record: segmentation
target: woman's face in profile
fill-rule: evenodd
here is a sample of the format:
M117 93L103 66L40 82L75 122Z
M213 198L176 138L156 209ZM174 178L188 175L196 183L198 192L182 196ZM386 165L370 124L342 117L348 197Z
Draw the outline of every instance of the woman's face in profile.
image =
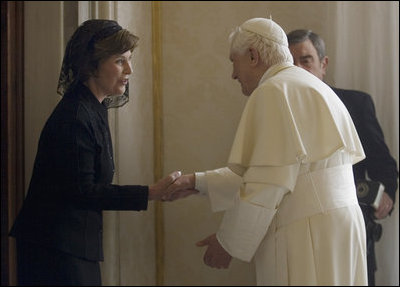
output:
M112 56L105 60L100 62L97 72L93 79L96 86L96 90L105 96L114 95L120 95L125 92L129 77L132 72L132 67L131 60L132 54L129 50L122 54Z

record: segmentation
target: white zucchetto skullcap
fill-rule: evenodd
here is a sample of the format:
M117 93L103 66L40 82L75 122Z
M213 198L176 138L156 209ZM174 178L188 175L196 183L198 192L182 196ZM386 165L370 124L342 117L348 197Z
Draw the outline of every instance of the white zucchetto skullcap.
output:
M288 42L286 34L282 28L272 20L264 18L255 18L248 20L241 25L240 28L249 32L252 32L272 41L284 46L288 47Z

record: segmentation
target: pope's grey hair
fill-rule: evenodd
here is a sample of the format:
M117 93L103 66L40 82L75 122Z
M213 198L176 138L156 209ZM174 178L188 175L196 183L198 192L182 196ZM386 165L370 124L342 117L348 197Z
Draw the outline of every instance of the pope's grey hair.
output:
M252 47L258 51L260 55L262 61L268 66L270 66L286 62L293 63L293 58L288 47L279 44L275 42L265 38L255 33L244 30L237 26L234 31L229 35L229 40L231 48L231 52L234 52L242 54L246 52L247 49Z

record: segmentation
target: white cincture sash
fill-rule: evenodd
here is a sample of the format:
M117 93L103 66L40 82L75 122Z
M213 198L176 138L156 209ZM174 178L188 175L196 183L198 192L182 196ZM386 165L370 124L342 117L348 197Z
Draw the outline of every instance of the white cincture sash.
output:
M312 172L308 171L299 175L293 192L287 194L284 198L276 214L277 228L289 224L297 220L317 214L326 212L329 210L353 205L358 203L351 164L346 164L324 169L317 170Z

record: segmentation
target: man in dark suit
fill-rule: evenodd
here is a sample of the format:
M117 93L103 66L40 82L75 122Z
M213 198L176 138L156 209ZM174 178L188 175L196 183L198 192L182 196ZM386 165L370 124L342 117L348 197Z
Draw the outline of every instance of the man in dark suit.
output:
M381 233L381 227L374 219L382 219L391 213L395 199L395 194L398 184L397 180L398 176L398 172L396 162L392 156L384 140L384 136L382 130L376 117L374 104L370 95L360 91L339 89L332 87L332 88L346 106L352 118L366 154L366 158L362 161L354 165L353 169L356 184L367 180L379 182L384 185L384 191L379 206L375 209L369 205L365 205L359 198L359 202L364 214L367 234L367 247L368 281L370 286L375 286L375 277L376 265L374 243L379 240ZM323 40L316 34L309 30L294 30L288 34L289 47L294 59L294 64L307 70L322 80L325 76L328 63L328 58L325 54L325 45Z

